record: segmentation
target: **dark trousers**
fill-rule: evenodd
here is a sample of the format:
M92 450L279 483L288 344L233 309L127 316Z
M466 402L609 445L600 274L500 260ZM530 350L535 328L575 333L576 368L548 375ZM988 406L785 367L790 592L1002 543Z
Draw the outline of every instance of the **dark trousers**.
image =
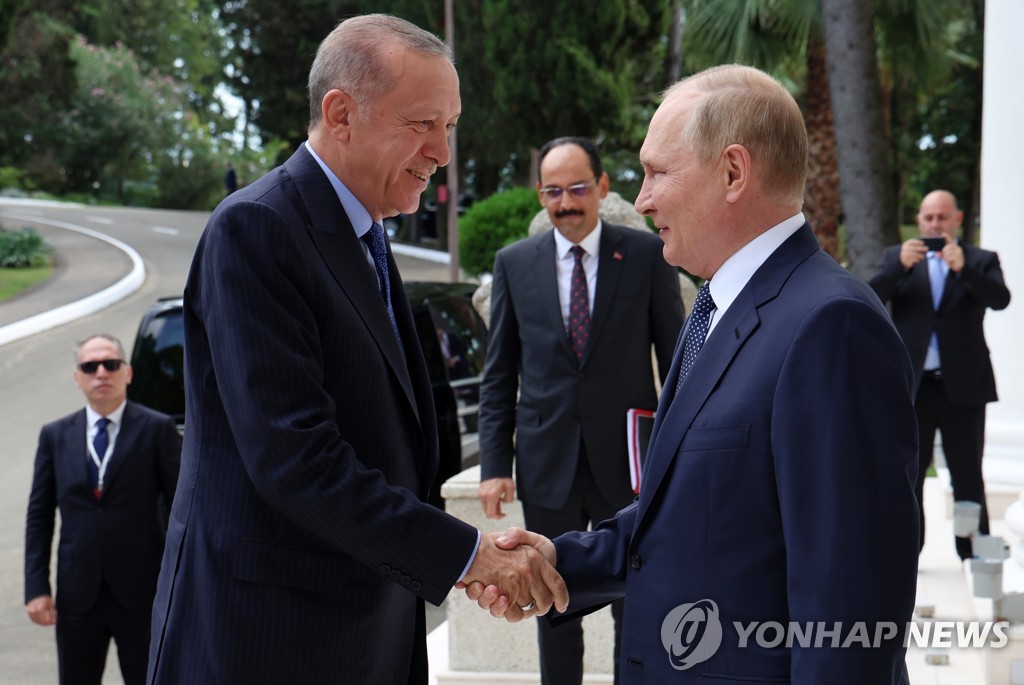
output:
M921 516L921 533L920 546L923 547L925 530L923 503L923 486L927 469L933 458L933 448L936 430L941 432L943 449L949 470L955 501L973 501L981 504L980 533L989 534L989 524L982 472L986 405L968 406L955 406L949 401L941 377L935 378L926 375L922 380L917 396L915 407L919 429L919 470L916 489ZM957 537L955 541L957 552L962 560L972 557L971 539Z
M555 510L523 504L524 519L527 529L552 538L567 532L587 530L589 524L595 526L602 521L614 517L619 509L629 504L630 499L617 506L606 501L598 491L582 447L575 479L566 503ZM537 620L542 685L574 685L582 682L584 644L581 618L552 627L544 617ZM619 660L624 599L611 603L614 622L614 656L615 683L618 683Z
M417 607L415 633L408 685L427 685L429 678L429 671L426 647L426 631L425 608L423 600L417 598Z
M131 610L121 607L104 582L93 608L86 613L74 614L58 608L56 632L59 678L60 685L100 685L106 662L110 639L115 639L122 676L126 685L145 684L150 637L151 609Z

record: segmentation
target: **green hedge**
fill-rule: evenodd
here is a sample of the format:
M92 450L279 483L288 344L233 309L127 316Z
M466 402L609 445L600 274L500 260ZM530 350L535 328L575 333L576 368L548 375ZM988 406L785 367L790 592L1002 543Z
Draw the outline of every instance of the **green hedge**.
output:
M498 193L473 204L459 222L459 237L460 265L468 273L475 276L492 270L495 253L501 248L527 236L530 222L541 208L535 189L522 187Z
M38 232L30 228L25 228L20 231L11 231L0 228L0 267L10 268L15 267L41 266L47 264L49 255L49 248Z

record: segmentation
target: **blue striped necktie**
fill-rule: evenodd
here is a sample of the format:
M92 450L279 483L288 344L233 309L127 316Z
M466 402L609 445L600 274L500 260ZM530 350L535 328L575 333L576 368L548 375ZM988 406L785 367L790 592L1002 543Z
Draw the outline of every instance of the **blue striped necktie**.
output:
M374 222L369 231L362 236L369 248L375 264L379 283L379 290L384 302L397 339L401 346L401 337L399 333L397 322L392 304L386 241L383 227L380 223Z

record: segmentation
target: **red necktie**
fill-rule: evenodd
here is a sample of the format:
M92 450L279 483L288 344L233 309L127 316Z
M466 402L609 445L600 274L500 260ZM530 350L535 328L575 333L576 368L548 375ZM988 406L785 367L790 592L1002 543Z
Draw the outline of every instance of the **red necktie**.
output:
M575 245L570 250L576 259L572 274L569 298L569 312L568 333L571 348L576 355L578 361L582 360L586 347L589 334L590 321L589 310L589 299L586 274L582 264L582 258L585 253L582 247Z

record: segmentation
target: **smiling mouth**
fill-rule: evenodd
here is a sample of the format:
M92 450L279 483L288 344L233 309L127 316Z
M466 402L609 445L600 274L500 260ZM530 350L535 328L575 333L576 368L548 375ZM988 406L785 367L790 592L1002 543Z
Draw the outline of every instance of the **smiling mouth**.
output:
M429 178L434 172L426 173L421 172L409 169L408 172L409 173L419 180L423 182L428 182Z

